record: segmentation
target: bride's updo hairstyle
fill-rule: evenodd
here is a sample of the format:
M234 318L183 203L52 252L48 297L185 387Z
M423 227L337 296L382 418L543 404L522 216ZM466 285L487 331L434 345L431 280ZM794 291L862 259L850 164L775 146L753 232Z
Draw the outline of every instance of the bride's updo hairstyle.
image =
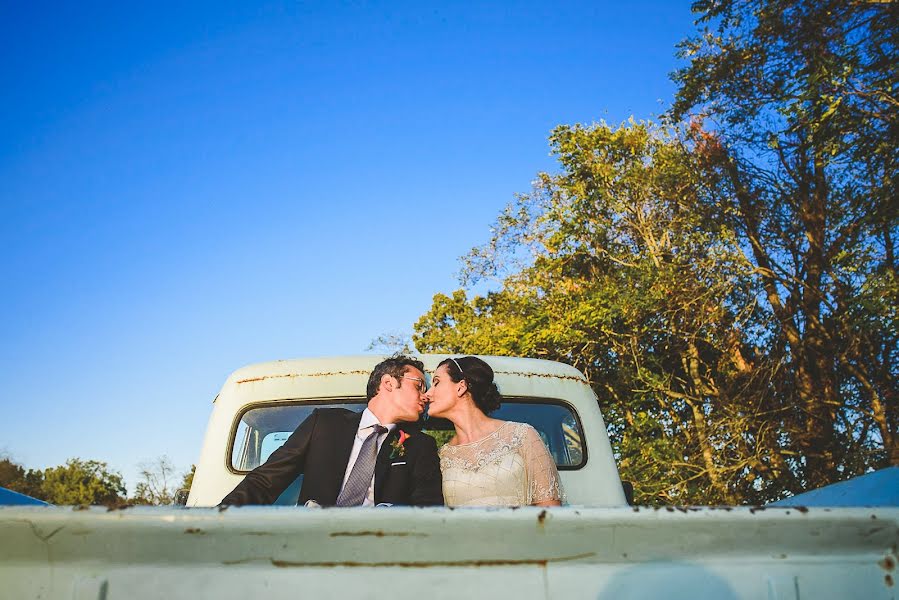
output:
M489 414L499 408L501 403L501 396L495 383L493 369L484 361L472 355L455 359L444 359L437 367L445 366L452 382L458 383L464 379L475 404L485 415Z

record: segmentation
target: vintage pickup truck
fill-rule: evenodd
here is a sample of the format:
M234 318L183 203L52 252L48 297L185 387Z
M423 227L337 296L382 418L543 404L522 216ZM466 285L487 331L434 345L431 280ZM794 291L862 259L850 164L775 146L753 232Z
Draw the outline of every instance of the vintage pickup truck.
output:
M215 402L186 508L0 507L0 598L112 599L117 598L257 598L423 596L430 598L718 598L722 599L895 598L899 508L628 507L595 394L581 373L566 365L542 360L484 357L494 368L505 402L497 417L531 423L541 435L557 463L565 489L566 505L558 508L461 509L408 507L331 509L295 507L299 480L283 493L274 507L215 508L248 471L265 460L315 406L343 406L362 410L367 375L380 356L279 361L246 367L229 376ZM449 434L449 423L429 418L423 429L443 441ZM427 369L433 369L443 356L423 356Z

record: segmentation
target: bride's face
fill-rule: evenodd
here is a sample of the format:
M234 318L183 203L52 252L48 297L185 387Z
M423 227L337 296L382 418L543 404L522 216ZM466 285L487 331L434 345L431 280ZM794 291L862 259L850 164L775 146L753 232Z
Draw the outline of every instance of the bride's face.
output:
M428 412L428 416L443 417L455 406L458 396L457 391L460 384L452 381L447 371L446 366L441 366L433 374L431 380L431 386L426 394L426 398L429 403Z

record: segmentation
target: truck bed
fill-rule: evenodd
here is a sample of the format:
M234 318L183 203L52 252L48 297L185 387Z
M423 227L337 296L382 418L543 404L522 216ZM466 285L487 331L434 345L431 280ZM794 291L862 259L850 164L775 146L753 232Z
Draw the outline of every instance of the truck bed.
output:
M250 507L225 509L0 507L0 598L86 599L97 600L155 598L254 598L294 600L305 597L366 597L481 598L719 598L724 599L895 598L899 508L588 508L580 507L497 509L404 508L309 509L290 507Z

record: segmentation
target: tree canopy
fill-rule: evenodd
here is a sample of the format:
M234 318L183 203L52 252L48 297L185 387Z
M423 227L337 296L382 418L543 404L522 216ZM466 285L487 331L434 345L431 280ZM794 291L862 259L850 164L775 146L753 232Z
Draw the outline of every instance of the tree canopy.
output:
M709 0L695 3L700 33L680 46L687 65L674 75L680 87L671 112L661 124L634 120L616 127L605 124L560 126L549 137L560 172L540 174L531 192L518 196L498 218L491 240L465 257L460 291L435 295L432 307L415 325L414 344L423 351L531 356L565 361L583 370L600 398L623 477L638 481L636 500L651 503L760 503L897 462L897 286L894 242L897 228L896 177L897 107L896 5L834 2ZM491 293L469 296L472 285L487 277L493 284Z

